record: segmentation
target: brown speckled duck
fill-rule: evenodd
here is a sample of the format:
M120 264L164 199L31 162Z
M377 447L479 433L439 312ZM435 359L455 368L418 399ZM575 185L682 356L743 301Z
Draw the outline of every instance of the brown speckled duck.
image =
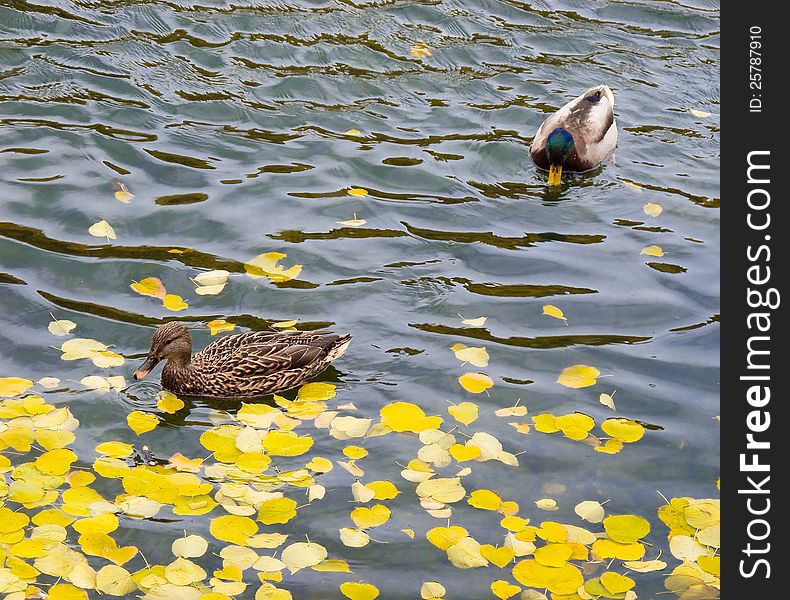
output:
M167 361L163 368L161 382L165 388L177 394L220 398L264 396L298 386L322 371L334 360L343 354L351 341L351 335L337 335L327 331L305 332L272 332L256 331L225 336L215 341L193 356L191 337L186 327L178 322L169 322L158 327L153 337L149 354L144 363L133 373L136 380L146 377L161 360Z

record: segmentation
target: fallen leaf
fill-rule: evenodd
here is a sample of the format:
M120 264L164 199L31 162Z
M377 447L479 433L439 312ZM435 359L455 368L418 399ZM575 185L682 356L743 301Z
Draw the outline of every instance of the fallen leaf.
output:
M108 239L112 240L116 239L116 235L115 231L109 223L104 220L102 220L94 224L89 227L88 231L92 236L97 237L104 237Z

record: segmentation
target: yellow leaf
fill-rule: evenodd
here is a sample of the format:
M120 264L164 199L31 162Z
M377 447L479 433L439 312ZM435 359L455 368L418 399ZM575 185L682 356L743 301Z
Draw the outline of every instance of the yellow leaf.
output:
M473 422L478 418L478 405L471 402L463 402L457 405L451 405L448 409L449 414L455 418L458 421L467 426Z
M199 566L193 562L179 556L178 558L165 567L165 577L171 584L182 586L188 586L201 581L207 576L206 572Z
M462 324L467 325L474 327L482 327L485 323L488 317L483 316L478 318L470 319L462 319Z
M345 560L337 559L327 559L312 567L313 570L321 572L336 572L351 573L350 567Z
M286 523L295 517L297 513L296 511L298 503L289 498L284 497L268 500L259 506L258 520L266 525L281 524Z
M643 210L646 215L653 217L657 217L663 212L663 208L659 204L651 203L644 203Z
M515 556L514 550L510 547L504 546L497 548L487 544L480 547L480 554L486 559L499 568L503 568L511 562Z
M513 514L509 514L500 521L500 526L513 532L518 532L524 530L531 520L519 517L518 517ZM501 505L498 512L502 513L502 507ZM516 513L518 509L516 504Z
M355 460L363 458L368 455L368 451L362 447L356 446L346 446L343 450L343 454L349 458Z
M243 516L225 515L210 520L210 531L213 536L218 539L242 546L246 545L249 537L256 534L258 530L258 526L252 519Z
M493 381L486 374L480 373L471 373L471 372L463 375L458 378L459 384L467 391L471 393L480 393L493 386Z
M324 473L331 471L333 467L332 461L322 457L313 457L305 466L309 469L313 470L317 472Z
M565 594L573 594L584 582L582 574L576 567L568 563L561 567L546 567L533 560L521 560L513 569L513 576L521 584L529 587L546 588L554 594L560 595Z
M315 402L328 400L332 398L336 395L336 386L333 384L318 382L311 382L300 387L297 394L297 399L301 401Z
M485 347L467 347L462 344L458 344L452 347L456 358L464 363L469 363L480 368L485 368L489 363L489 356Z
M596 368L585 365L575 365L564 369L556 381L564 386L577 389L594 385L597 379L600 375L600 371Z
M458 541L447 549L448 558L454 566L461 569L483 567L488 565L488 561L480 553L480 544L472 538L467 536Z
M603 520L603 525L608 537L617 542L624 544L630 544L635 543L650 532L651 527L649 522L643 518L635 515L610 515Z
M154 297L160 299L164 299L167 293L163 283L157 277L149 277L138 282L134 282L130 285L131 289L142 295Z
M466 446L459 444L454 444L449 449L450 454L458 463L479 458L481 454L480 448L472 445Z
M612 395L601 393L599 396L599 402L612 410L616 410L614 402Z
M445 587L440 582L423 582L423 583L420 589L420 595L423 600L429 600L443 598L446 593Z
M366 224L368 222L364 219L359 219L353 218L355 219L350 219L336 222L339 224L346 226L354 227L358 227Z
M552 499L548 498L544 498L537 501L535 501L535 505L540 509L550 511L554 511L558 510L558 506L556 501Z
M114 193L114 197L119 201L128 205L135 196L127 190L122 189Z
M295 433L291 431L283 431L275 430L269 432L263 440L263 447L269 454L277 456L295 456L303 454L311 448L314 442L312 438L306 436L301 438Z
M383 505L378 504L369 508L365 507L359 507L354 509L351 513L351 518L359 529L364 529L376 527L385 523L389 520L391 513L390 509Z
M352 600L375 600L379 595L379 591L373 584L353 582L346 582L340 585L340 590L344 596Z
M95 589L100 592L112 596L125 596L137 590L137 586L132 578L131 574L124 568L116 565L104 565L96 574L96 584Z
M490 584L491 590L494 595L502 600L506 600L519 593L523 589L518 586L513 585L506 581L502 580L496 580Z
M501 497L493 491L485 489L480 490L475 490L467 501L467 503L474 507L485 510L498 510L498 509L502 503Z
M361 197L367 196L369 192L366 189L362 188L351 188L347 190L347 194L352 196Z
M600 502L589 500L581 502L575 506L574 510L577 515L583 519L591 523L600 523L604 518L604 509Z
M401 531L411 538L412 539L414 539L415 535L415 534L414 530L410 529L402 529Z
M172 414L182 409L185 405L183 401L171 392L164 390L157 393L157 407L165 413Z
M48 330L54 335L62 337L69 334L72 330L76 328L76 324L72 321L68 320L52 320L48 326Z
M216 319L211 321L206 324L209 329L211 335L215 335L218 333L225 331L231 331L235 328L235 324L226 321L222 319Z
M87 592L73 585L58 583L49 588L47 596L46 595L47 600L88 600Z
M429 57L432 53L430 48L426 44L422 43L417 43L411 47L410 52L412 57L421 59Z
M46 452L38 457L35 462L36 468L43 473L49 475L64 475L69 471L71 464L77 460L77 456L73 451L64 448L60 448Z
M417 495L421 497L429 497L439 502L450 503L456 502L462 499L465 495L465 491L460 482L460 478L434 478L419 483L416 489Z
M32 381L27 379L15 377L4 377L0 379L0 397L5 398L14 397L23 393L33 385Z
M564 315L563 311L557 307L552 305L544 305L542 314L553 317L560 320L567 321L567 319Z
M623 443L621 440L612 438L608 440L601 446L597 446L593 449L598 452L612 454L618 453L623 447Z
M515 406L499 409L495 411L495 415L499 417L508 417L515 416L519 417L524 416L528 413L528 408L523 405Z
M664 256L664 253L661 247L656 245L651 245L644 248L640 251L640 254L649 256L660 257Z
M644 427L636 421L630 420L623 418L609 418L600 425L603 431L612 437L626 443L630 443L640 440L644 433Z
M706 118L712 116L712 113L711 113L704 111L693 109L689 109L689 112L696 117L701 118Z
M163 306L169 310L176 311L180 311L188 308L188 304L185 302L181 296L174 294L167 294L163 299Z
M356 129L350 129L345 132L346 135L350 135L357 136L361 135L361 134L360 130Z
M127 416L127 425L138 435L153 430L158 425L159 420L155 415L139 411L134 411Z
M199 286L206 286L210 287L224 285L228 280L230 273L226 270L214 270L206 272L202 272L192 279Z
M89 227L88 231L92 236L97 237L104 237L112 240L116 239L116 234L114 230L106 220L102 220L94 224Z
M635 581L630 578L614 572L605 572L600 577L601 584L612 594L620 594L625 592L634 587Z
M369 542L370 538L367 533L355 528L341 528L339 531L341 540L345 546L358 548L366 546Z
M286 320L273 323L271 326L275 328L282 329L286 329L293 328L297 324L297 320Z
M276 264L282 259L287 257L286 254L278 252L268 252L260 255L252 259L244 265L247 275L253 278L257 278L268 277L271 281L276 283L285 282L296 278L301 273L302 265L295 265L287 270L282 266Z
M319 544L310 542L297 542L285 548L281 555L281 559L286 565L292 574L304 568L316 565L324 560L327 556L327 550Z
M221 284L206 286L199 286L195 288L195 293L202 296L211 295L216 295L223 291L223 290L226 285L225 282Z
M559 543L551 543L544 546L537 548L534 553L534 557L537 562L544 566L551 567L563 567L571 558L573 551L571 547L565 544Z
M448 527L437 527L428 531L426 535L427 539L435 546L442 550L446 550L464 538L468 536L467 530L459 526L452 526Z
M427 417L421 408L414 404L406 402L395 402L383 407L380 412L382 422L396 432L403 432L407 431L418 433L426 429L437 429L442 424L443 419L437 416Z
M198 458L190 459L179 452L177 452L169 458L168 466L175 469L180 472L198 473L199 472L204 459Z
M175 557L190 558L196 558L204 555L208 549L208 543L203 537L196 535L191 535L174 540L171 546L171 550Z
M651 561L629 561L623 562L623 566L629 570L637 572L644 573L665 569L667 566L666 562L658 560L653 560Z
M388 481L374 481L365 485L368 489L373 490L375 499L382 500L394 499L400 492L392 482Z

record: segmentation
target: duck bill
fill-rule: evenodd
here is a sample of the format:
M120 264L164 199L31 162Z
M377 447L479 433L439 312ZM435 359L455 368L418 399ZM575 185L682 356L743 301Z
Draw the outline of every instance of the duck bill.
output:
M144 362L133 374L134 380L140 380L147 376L154 368L158 363L159 359L153 356L149 355Z
M562 165L550 165L548 180L548 185L553 186L560 185L561 179L562 169Z

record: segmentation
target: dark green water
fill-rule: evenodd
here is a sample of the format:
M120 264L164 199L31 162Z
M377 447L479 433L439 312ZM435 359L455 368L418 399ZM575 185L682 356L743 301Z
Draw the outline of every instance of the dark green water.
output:
M64 362L47 327L52 315L77 322L76 335L101 340L128 358L124 366L100 373L130 377L160 320L176 316L189 322L198 348L211 341L204 323L219 317L256 330L285 319L298 319L300 329L328 326L355 335L348 353L320 378L338 385L333 405L354 402L356 416L377 419L382 405L405 399L447 419L448 400L478 402L481 416L469 429L495 434L522 462L516 470L497 463L473 463L466 489L490 488L522 506L522 516L582 524L572 511L576 502L611 499L607 511L643 515L653 523L648 559L663 548L670 569L679 563L667 553L666 528L655 516L662 496L716 497L719 455L719 158L718 2L495 1L176 2L12 0L0 6L0 376L59 377L60 391L42 393L51 404L69 407L81 423L73 448L86 466L93 462L95 444L112 438L140 445L124 418L133 409L156 412L156 378L105 395L85 390L78 380L101 371L86 361ZM366 441L365 480L390 479L404 492L389 504L394 517L373 536L384 542L358 550L342 546L336 531L349 525L351 475L337 468L321 479L329 494L282 528L295 541L307 535L350 563L354 576L304 571L282 582L297 598L339 598L338 584L349 579L374 582L384 598L418 598L421 581L441 581L452 598L490 598L489 583L509 574L456 569L423 536L428 528L447 523L426 515L399 469L417 453L417 439L395 434ZM547 114L598 82L613 88L620 134L616 163L568 181L559 191L548 191L527 150L533 133ZM492 412L519 400L534 414L583 411L597 420L620 415L658 427L613 457L559 436L517 432ZM150 562L170 562L169 543L184 532L208 534L208 518L176 518L168 523L123 520L116 539L141 547ZM197 402L142 438L158 454L206 455L198 441L214 405ZM458 343L487 346L494 385L489 396L467 394L456 381L465 370L449 347ZM243 262L273 250L304 266L297 281L278 286L244 276ZM128 289L130 282L155 275L190 304L177 314ZM483 543L501 543L496 518L460 503L453 518ZM564 366L590 364L606 375L593 387L573 391L554 382ZM232 271L230 283L219 296L197 296L189 278L215 267ZM662 591L665 572L635 576L640 599ZM311 428L317 454L337 458L345 444ZM114 227L118 238L110 243L88 234L88 227L103 218ZM118 180L136 195L128 206L112 197ZM545 497L556 498L561 510L546 514L531 503ZM545 303L559 306L569 325L540 314ZM614 390L617 413L598 404L598 394ZM409 53L413 44L426 43L433 55L418 60ZM489 318L481 328L462 326L459 316ZM645 202L661 204L664 213L654 218L642 212ZM661 245L663 258L640 255L641 248ZM368 223L356 228L337 224L355 215ZM352 186L370 190L366 198L347 195ZM413 527L415 542L399 532Z

